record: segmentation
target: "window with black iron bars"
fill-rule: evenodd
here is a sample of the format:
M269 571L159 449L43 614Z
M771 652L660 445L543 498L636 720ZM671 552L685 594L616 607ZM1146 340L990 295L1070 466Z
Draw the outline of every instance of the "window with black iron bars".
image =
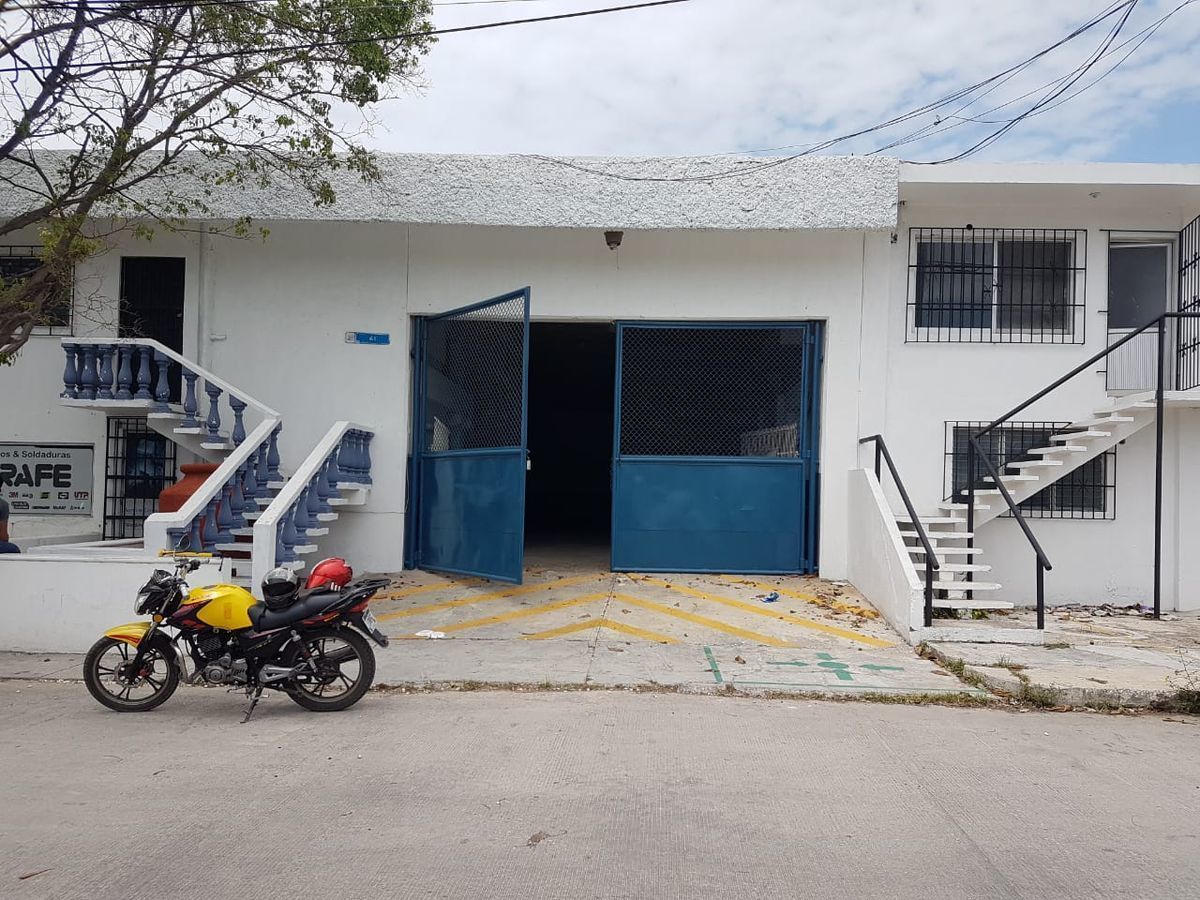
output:
M1021 511L1028 518L1077 519L1115 519L1115 484L1116 450L1112 449L1089 461L1021 503ZM1018 422L1005 423L979 439L979 445L1002 475L1009 463L1042 458L1040 454L1030 454L1031 449L1053 446L1050 437L1064 429L1068 422ZM969 482L969 439L991 423L981 421L948 421L946 425L945 452L945 498L965 503ZM994 489L995 485L984 480L988 473L982 463L976 461L974 480L976 489ZM1004 503L1001 499L991 496L985 502Z
M1086 231L1055 229L997 229L968 227L960 228L910 228L910 243L906 341L917 342L1040 343L1084 344L1084 276L1086 269Z
M6 286L19 282L27 278L43 264L41 256L42 248L38 245L0 245L0 283ZM71 335L72 292L70 284L58 285L54 299L47 303L34 330L35 334Z

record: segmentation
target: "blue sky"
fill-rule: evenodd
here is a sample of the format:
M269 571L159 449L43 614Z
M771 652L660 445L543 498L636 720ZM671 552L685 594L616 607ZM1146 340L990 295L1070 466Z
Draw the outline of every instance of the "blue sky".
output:
M605 155L692 155L800 146L862 128L999 72L1066 35L1071 29L1113 4L1098 0L693 0L676 6L443 37L428 57L419 82L381 106L370 144L382 150ZM980 155L978 159L1097 160L1200 162L1200 2L1192 0L1109 75L1066 103L1026 121ZM1022 71L968 108L941 111L1001 122L1097 51L1114 17ZM870 152L922 125L934 135L885 152L926 161L953 155L998 126L926 117L887 132L837 146L828 152ZM448 26L606 6L598 0L537 0L437 8L436 24ZM1181 1L1139 0L1109 56L1071 91L1084 86L1134 46L1128 43Z

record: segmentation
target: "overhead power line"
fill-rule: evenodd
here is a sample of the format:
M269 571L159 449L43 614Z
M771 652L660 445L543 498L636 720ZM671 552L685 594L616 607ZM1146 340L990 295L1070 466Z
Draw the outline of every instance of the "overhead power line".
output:
M472 32L522 25L559 21L687 3L693 0L647 0L638 3L494 22L360 38L346 38L322 42L280 46L205 54L187 54L176 57L124 59L100 67L105 69L120 68L134 68L155 63L201 63L246 56L274 56L295 52L407 40ZM12 66L0 70L0 74L17 74L28 72L53 70L57 68L54 64ZM243 5L249 0L209 0L210 5ZM75 70L96 68L96 63L69 63L65 68Z
M1058 40L1014 65L969 86L873 125L806 145L798 152L754 163L746 163L713 173L678 176L634 175L598 168L551 156L530 154L532 158L615 180L663 182L706 182L746 176L788 164L851 140L889 129L901 124L932 115L935 121L872 151L868 155L919 141L970 122L970 116L954 125L948 121L1054 51L1110 20L1116 18L1097 50L1093 50L1084 63L1050 82L984 112L994 112L1048 89L1054 89L1018 116L1000 121L1003 132L990 134L977 145L951 158L932 161L933 164L962 158L997 140L1022 121L1063 104L1110 75L1170 19L1197 0L1184 0L1124 42L1114 44L1139 0L1120 0L1111 4ZM1102 59L1116 53L1132 43L1132 48L1109 69L1072 93L1065 94ZM746 150L704 156L764 153L792 149L793 145L759 150ZM938 110L962 102L952 113L939 114ZM681 160L702 158L694 155L672 158Z

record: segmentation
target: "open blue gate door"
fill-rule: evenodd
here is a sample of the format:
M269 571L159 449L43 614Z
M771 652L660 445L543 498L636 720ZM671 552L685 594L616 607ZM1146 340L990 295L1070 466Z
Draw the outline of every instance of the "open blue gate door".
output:
M523 573L530 292L527 288L418 322L414 438L416 525L414 562L419 568L478 576L519 583Z
M612 568L618 571L781 573L810 573L817 567L819 496L819 407L822 342L822 323L619 323L618 334L613 503Z

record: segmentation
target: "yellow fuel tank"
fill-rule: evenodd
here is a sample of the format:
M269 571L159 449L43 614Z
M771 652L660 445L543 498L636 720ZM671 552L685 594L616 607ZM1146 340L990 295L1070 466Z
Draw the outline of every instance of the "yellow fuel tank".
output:
M251 593L236 585L218 584L193 589L188 596L188 603L205 603L194 615L202 622L215 628L234 631L250 628L252 624L248 614L249 608L258 602Z

